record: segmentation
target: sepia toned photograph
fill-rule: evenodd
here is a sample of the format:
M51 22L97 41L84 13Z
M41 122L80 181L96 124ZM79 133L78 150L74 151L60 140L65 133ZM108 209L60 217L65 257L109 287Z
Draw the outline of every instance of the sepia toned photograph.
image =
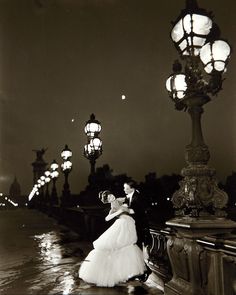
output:
M0 0L0 295L231 295L236 294L236 39L236 0Z

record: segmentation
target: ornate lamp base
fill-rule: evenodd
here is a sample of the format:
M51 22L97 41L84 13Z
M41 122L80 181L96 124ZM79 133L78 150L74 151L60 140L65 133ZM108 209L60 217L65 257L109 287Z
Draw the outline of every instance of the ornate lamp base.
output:
M173 194L172 201L174 207L176 211L176 216L189 216L193 217L208 216L214 216L221 217L226 216L226 212L223 210L227 204L228 198L227 194L218 187L214 169L210 168L206 165L190 165L184 169L180 172L185 177L180 183L180 189Z

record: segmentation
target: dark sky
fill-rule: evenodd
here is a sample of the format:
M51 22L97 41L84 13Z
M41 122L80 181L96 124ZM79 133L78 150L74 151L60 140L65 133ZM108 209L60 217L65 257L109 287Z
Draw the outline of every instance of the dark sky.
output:
M102 124L103 155L97 160L97 167L107 163L111 166L115 174L126 173L140 182L148 172L156 172L158 177L164 174L178 173L185 166L184 155L184 148L190 141L190 120L187 113L176 111L165 90L165 81L172 71L172 62L179 57L170 38L171 23L185 6L185 0L164 1L156 0L0 0L0 97L1 133L0 190L7 193L15 174L20 182L24 194L29 193L32 187L32 164L36 156L32 149L48 148L44 158L49 164L54 158L60 163L60 153L66 143L73 151L73 170L69 178L72 191L78 193L86 185L89 172L89 163L83 156L83 147L86 142L84 126L91 113L95 113L96 117ZM233 52L222 90L206 107L202 122L205 140L210 149L211 155L210 166L216 167L218 179L223 180L236 168L236 56ZM232 47L236 48L235 23L236 0L203 0L198 2L200 7L213 11L215 21L220 27L222 32L221 36L229 41ZM123 94L127 96L126 100L120 99Z

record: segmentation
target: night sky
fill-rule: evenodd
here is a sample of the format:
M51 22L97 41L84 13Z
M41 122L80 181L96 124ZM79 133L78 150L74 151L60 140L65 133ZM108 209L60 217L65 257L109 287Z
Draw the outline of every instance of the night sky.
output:
M108 163L113 170L113 175L126 173L137 181L143 181L147 172L156 172L158 177L164 174L178 173L185 166L184 149L191 139L190 120L188 113L176 111L165 88L165 81L172 72L172 64L179 56L170 38L171 22L175 20L185 6L185 0L162 1L158 0L0 0L0 131L1 137L0 160L0 191L7 193L15 175L20 183L23 194L28 194L32 187L32 163L36 157L33 149L48 148L43 158L49 163L54 159L61 163L60 154L66 143L73 152L73 170L69 178L72 192L77 193L86 186L90 167L88 161L83 156L83 147L87 140L84 131L84 125L92 112L102 124L103 155L97 160L97 167ZM222 91L206 106L202 122L205 141L209 147L211 155L210 166L216 167L218 179L222 181L236 169L236 56L233 51L225 78ZM199 6L214 12L214 20L221 29L221 37L226 39L236 49L236 25L235 18L236 0L203 0L198 2ZM60 176L59 191L64 179ZM121 99L122 95L126 95L126 100Z

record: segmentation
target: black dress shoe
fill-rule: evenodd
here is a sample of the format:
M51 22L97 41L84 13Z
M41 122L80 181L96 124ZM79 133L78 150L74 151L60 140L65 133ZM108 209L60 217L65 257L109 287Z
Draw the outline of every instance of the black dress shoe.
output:
M146 265L147 269L144 273L144 274L139 277L139 280L142 282L148 281L147 280L149 276L152 272L150 268Z
M141 275L139 275L132 278L129 280L139 280L141 282L146 282L149 276L152 272L150 268L149 268Z

